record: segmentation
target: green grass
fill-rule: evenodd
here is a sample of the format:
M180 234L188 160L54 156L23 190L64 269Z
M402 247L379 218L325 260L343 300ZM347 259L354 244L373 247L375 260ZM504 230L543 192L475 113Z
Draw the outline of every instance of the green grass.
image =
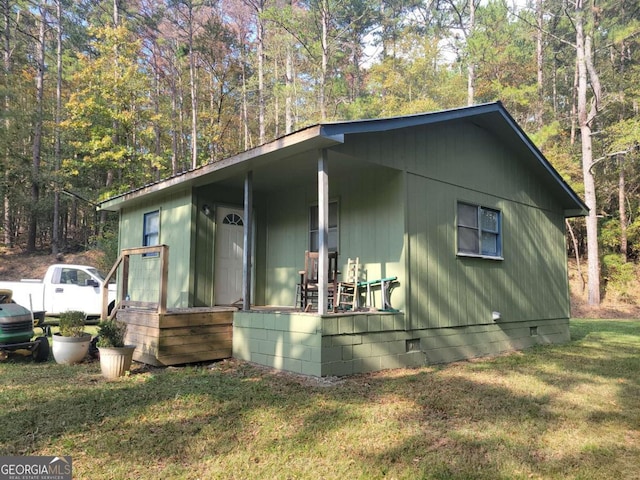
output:
M72 455L75 479L317 478L336 479L632 479L640 476L640 321L576 320L571 322L572 342L566 345L540 347L499 357L436 367L396 370L329 381L318 381L274 372L237 361L226 361L207 366L141 370L117 381L104 381L95 362L65 368L54 363L34 364L24 359L0 362L0 452L4 455Z

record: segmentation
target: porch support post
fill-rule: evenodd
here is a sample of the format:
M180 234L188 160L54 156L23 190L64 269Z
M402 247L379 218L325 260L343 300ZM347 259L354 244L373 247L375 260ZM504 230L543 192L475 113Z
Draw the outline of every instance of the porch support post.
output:
M253 220L252 216L253 192L252 170L246 173L244 185L244 216L243 239L243 310L248 311L251 307L251 289L252 267L252 232Z
M319 240L318 281L318 312L321 316L327 313L327 309L328 293L327 289L328 281L328 228L329 220L328 215L329 211L328 200L329 193L328 182L328 167L327 152L325 148L319 151L318 166L318 214L319 228L318 232Z

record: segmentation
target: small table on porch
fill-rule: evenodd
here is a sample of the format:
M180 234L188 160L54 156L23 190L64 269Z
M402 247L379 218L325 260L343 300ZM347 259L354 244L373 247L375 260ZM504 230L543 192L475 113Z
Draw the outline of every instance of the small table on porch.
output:
M358 282L358 288L366 288L366 307L371 308L375 308L375 302L373 288L380 287L381 293L381 311L398 311L391 306L390 295L392 284L397 282L397 276L365 281Z

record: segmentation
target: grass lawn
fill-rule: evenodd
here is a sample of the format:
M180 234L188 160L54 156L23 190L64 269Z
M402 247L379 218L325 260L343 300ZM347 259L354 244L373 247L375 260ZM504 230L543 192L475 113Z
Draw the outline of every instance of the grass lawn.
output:
M72 455L75 479L210 479L214 478L399 479L640 479L640 321L606 320L572 320L571 325L572 342L562 346L546 346L504 356L441 366L396 370L337 379L314 379L279 373L231 360L205 366L159 369L140 368L129 376L109 383L100 376L98 362L68 367L19 359L0 362L0 455Z

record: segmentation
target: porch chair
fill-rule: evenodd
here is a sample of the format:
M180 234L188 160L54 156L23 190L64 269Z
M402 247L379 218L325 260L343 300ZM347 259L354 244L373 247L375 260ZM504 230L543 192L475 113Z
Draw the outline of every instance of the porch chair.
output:
M338 302L338 309L350 309L354 311L358 309L359 297L360 267L359 257L354 258L356 259L348 258L347 269L344 276L344 281L339 282L338 287L338 292L337 296Z
M299 290L300 298L300 308L308 312L314 305L317 310L319 257L319 253L315 252L305 251L305 269L299 272L300 276ZM336 297L338 278L339 273L337 268L338 262L338 252L329 252L328 257L328 282L327 287L329 308L336 312L337 306L335 301Z

